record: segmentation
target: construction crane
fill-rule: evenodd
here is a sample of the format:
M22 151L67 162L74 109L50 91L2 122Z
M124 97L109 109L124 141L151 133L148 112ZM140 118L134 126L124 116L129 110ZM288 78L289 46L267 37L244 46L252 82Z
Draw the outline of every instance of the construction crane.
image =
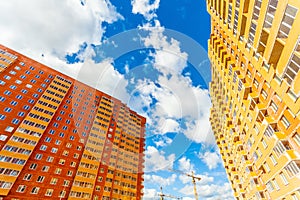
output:
M183 199L181 197L177 197L170 195L164 194L162 190L162 187L160 187L161 193L159 194L160 198L160 200L164 200L164 197L166 197L181 200L179 199Z
M196 187L196 181L200 181L201 179L201 178L194 175L194 171L191 171L191 174L183 172L179 170L169 169L171 171L179 173L187 176L192 178L192 182L194 187L194 191L195 199L198 200L198 195Z

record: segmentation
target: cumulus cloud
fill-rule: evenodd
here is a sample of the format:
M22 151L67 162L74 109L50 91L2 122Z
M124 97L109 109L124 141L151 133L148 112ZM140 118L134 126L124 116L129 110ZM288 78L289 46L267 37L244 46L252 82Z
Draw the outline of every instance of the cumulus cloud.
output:
M177 176L176 174L172 174L172 175L168 177L164 177L156 175L146 175L148 174L144 175L145 181L147 181L149 183L153 183L159 186L168 186L173 184L176 180Z
M62 1L58 0L47 1L31 0L27 1L11 0L1 2L0 25L1 32L0 39L0 43L11 48L60 71L66 72L74 70L77 71L80 65L67 65L65 58L66 54L77 52L83 43L90 44L100 44L103 33L102 22L106 22L111 23L124 17L117 13L115 8L109 1L103 0L91 0L85 2L84 7L79 1L67 0Z
M112 59L108 58L99 63L95 63L92 59L86 59L82 66L77 74L76 79L89 85L103 92L113 96L123 101L123 102L127 102L129 98L129 94L126 91L126 87L128 84L128 80L125 79L124 75L121 74L116 70L114 68Z
M196 177L200 177L202 179L199 181L197 181L197 185L206 185L212 183L214 181L214 177L209 176L207 175L199 174L195 174ZM184 175L180 175L179 178L180 182L181 180L183 184L187 184L187 183L191 184L192 178L188 176Z
M156 189L145 188L144 191L143 199L146 200L152 200L156 198L158 193L156 190Z
M150 120L149 124L154 134L164 134L171 132L183 133L188 138L192 141L199 143L214 143L214 138L211 129L209 119L211 102L209 96L208 90L203 89L198 86L194 86L190 76L181 74L187 66L188 53L181 51L180 42L172 38L168 38L165 34L165 29L160 25L159 21L155 20L153 25L148 23L138 28L149 33L146 36L141 38L145 46L156 50L150 54L153 67L159 72L157 79L140 79L136 81L136 91L140 94L133 100L131 105L139 110L147 110L146 115Z
M131 0L132 9L132 13L136 14L140 14L144 16L147 20L151 20L153 18L157 16L155 12L159 7L160 1L161 0L153 0L155 1L149 0Z
M152 146L148 146L145 152L145 171L147 172L151 172L161 170L165 170L173 167L173 163L175 160L175 154L171 154L167 156L163 155L166 154L162 151L159 151L159 150Z
M219 184L211 184L197 185L197 192L199 196L202 199L210 200L217 199L233 200L234 199L231 187L229 183L224 183L224 184L217 185ZM187 185L178 191L182 193L182 194L187 195L186 199L194 197L193 186L193 185L189 184L191 185Z
M174 39L175 38L170 38L170 42L164 34L165 29L161 26L159 21L155 19L155 25L153 26L149 23L143 25L140 29L144 30L149 31L148 36L141 39L146 47L151 47L156 49L155 53L152 54L155 60L154 65L155 68L166 76L166 75L170 75L181 74L182 70L186 67L188 55L186 52L182 52L180 48L180 42Z
M153 141L157 148L158 147L164 147L172 143L173 140L170 138L164 135L163 136L153 139Z
M183 157L178 160L179 168L181 171L189 173L194 170L194 166L191 162L191 160L185 157Z
M222 162L222 160L220 156L217 152L212 152L208 151L204 153L199 153L199 158L207 165L209 169L213 169L217 168L218 164L221 164Z

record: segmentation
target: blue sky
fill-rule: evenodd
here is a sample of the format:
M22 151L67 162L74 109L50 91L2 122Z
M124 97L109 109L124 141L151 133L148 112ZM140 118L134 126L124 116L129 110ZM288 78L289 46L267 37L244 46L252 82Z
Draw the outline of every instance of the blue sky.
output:
M206 11L205 0L80 0L76 1L68 0L62 1L56 0L48 1L31 0L24 2L13 0L0 3L2 8L0 27L2 31L0 38L1 43L53 68L69 75L120 99L134 110L147 118L146 139L145 188L145 199L159 199L158 193L161 185L165 194L181 197L186 200L193 199L193 189L190 178L169 170L169 168L189 173L193 170L202 180L196 184L200 199L233 199L231 190L213 137L208 119L209 115L210 101L208 89L208 83L210 79L210 67L206 52L210 29L209 16Z

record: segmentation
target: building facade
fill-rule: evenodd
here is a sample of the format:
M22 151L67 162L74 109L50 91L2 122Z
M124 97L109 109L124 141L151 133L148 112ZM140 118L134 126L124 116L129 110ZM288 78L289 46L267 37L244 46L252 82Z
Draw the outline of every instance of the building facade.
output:
M145 138L145 118L131 110L119 100L43 65L12 50L0 45L0 199L92 199L96 200L121 199L133 199L137 200L142 199Z
M290 199L295 200L300 199L300 78L299 70L300 66L300 0L207 0L207 9L211 16L211 35L209 41L209 56L212 68L212 81L210 85L212 102L211 117L211 123L224 165L236 199Z

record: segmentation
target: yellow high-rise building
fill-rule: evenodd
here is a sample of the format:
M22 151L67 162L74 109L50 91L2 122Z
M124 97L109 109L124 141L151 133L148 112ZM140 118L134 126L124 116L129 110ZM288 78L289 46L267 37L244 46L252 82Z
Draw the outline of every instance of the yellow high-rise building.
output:
M285 199L300 200L300 76L299 72L300 64L300 0L207 0L207 9L211 16L211 35L208 49L212 67L212 81L210 85L211 95L213 105L211 111L211 123L229 180L232 186L236 199Z

